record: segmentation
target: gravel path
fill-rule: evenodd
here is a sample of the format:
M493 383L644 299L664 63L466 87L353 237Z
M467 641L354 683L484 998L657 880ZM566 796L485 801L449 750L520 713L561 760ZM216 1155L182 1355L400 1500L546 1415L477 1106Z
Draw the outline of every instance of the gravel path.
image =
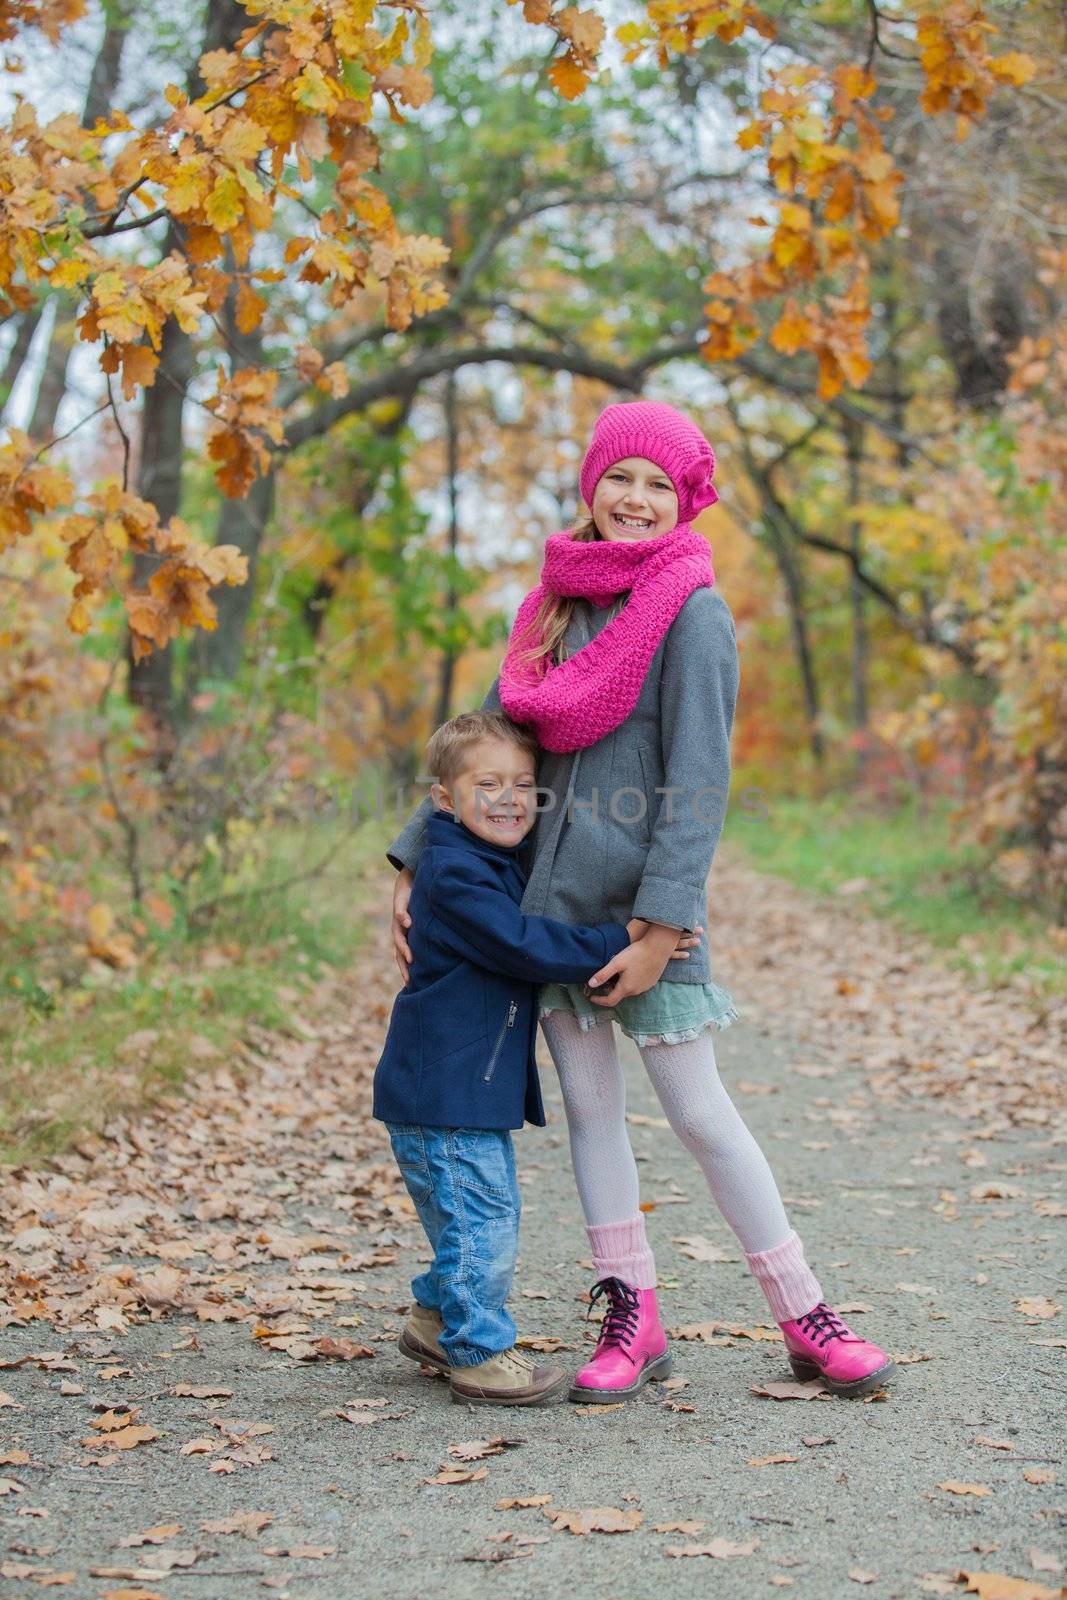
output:
M352 1168L352 1125L326 1113L326 1085L365 1084L380 1016L358 1040L342 1024L304 1027L257 1081L276 1109L253 1114L222 1078L185 1112L172 1108L48 1181L53 1206L95 1182L108 1158L129 1173L147 1150L204 1150L195 1246L215 1274L242 1268L238 1320L199 1320L190 1283L166 1291L167 1249L138 1250L136 1215L108 1250L109 1270L141 1272L143 1286L116 1327L48 1320L19 1302L0 1338L0 1488L0 1595L33 1595L56 1573L69 1596L150 1595L236 1600L266 1594L321 1600L479 1595L645 1597L665 1583L673 1597L782 1588L801 1596L962 1594L961 1572L1006 1574L1028 1581L1020 1596L1058 1594L1067 1513L1063 1275L1065 1141L1050 1126L963 1124L937 1104L880 1096L861 1069L769 1037L756 1014L716 1039L721 1071L768 1155L829 1299L904 1362L884 1399L773 1399L752 1390L790 1375L761 1296L690 1159L669 1133L628 1041L632 1129L670 1329L703 1328L703 1339L674 1338L675 1382L620 1408L474 1409L451 1404L447 1386L406 1362L393 1348L420 1245L374 1129ZM582 1294L591 1279L552 1068L544 1074L551 1125L519 1136L526 1223L514 1307L524 1336L562 1338L561 1360L577 1366L587 1346ZM216 1159L229 1136L241 1148L243 1215L211 1207ZM127 1426L159 1430L126 1450L86 1449L106 1408L140 1407ZM19 1218L25 1295L43 1269L26 1228L49 1226L40 1197L34 1218ZM568 1532L572 1512L613 1507L628 1532ZM364 1345L372 1358L302 1360L323 1334ZM512 1445L468 1463L448 1447L503 1435ZM349 1198L353 1175L379 1209L367 1224ZM304 1316L270 1295L289 1282L302 1288ZM270 1348L257 1333L289 1327L300 1346ZM321 1114L287 1119L283 1109L311 1095ZM475 1475L467 1482L433 1483L445 1466ZM51 1268L78 1277L72 1245ZM162 1524L157 1543L130 1544L129 1537ZM216 1396L175 1394L182 1386L229 1391ZM502 1510L499 1501L526 1498L547 1503ZM724 1555L671 1555L708 1546ZM234 1518L234 1532L203 1526Z

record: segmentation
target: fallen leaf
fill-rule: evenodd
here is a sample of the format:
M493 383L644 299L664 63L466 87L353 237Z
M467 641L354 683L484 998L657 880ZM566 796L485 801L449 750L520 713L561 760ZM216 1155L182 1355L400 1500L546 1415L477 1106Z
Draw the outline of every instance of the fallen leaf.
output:
M822 1437L818 1436L802 1436L802 1444L809 1448L814 1448L830 1444L835 1442L833 1438L829 1436Z
M123 1409L116 1408L107 1410L98 1418L91 1421L90 1426L95 1429L105 1433L117 1431L130 1425L140 1413L140 1407L130 1407Z
M274 1513L247 1510L235 1513L227 1517L205 1521L200 1524L201 1531L222 1535L239 1534L247 1538L253 1538L274 1520Z
M612 1507L597 1507L578 1509L560 1508L544 1510L543 1514L551 1521L554 1531L566 1531L576 1535L585 1535L589 1533L623 1533L636 1530L642 1522L642 1512L636 1509L624 1510Z
M815 1400L823 1398L832 1398L819 1378L804 1382L783 1380L771 1380L762 1385L749 1385L750 1392L759 1396L773 1398L777 1400Z
M758 1547L760 1542L758 1538L743 1542L737 1542L718 1537L705 1544L676 1547L668 1547L666 1553L668 1557L682 1558L689 1557L710 1557L716 1559L731 1559L751 1555Z
M424 1483L436 1485L458 1485L486 1479L488 1475L488 1469L484 1467L468 1472L453 1467L443 1466L436 1476L423 1479Z
M161 1436L160 1431L147 1423L118 1429L99 1438L86 1439L82 1441L83 1447L98 1450L105 1449L128 1450Z
M368 1346L349 1339L326 1336L314 1341L314 1347L320 1356L327 1359L337 1359L345 1361L374 1358L376 1352Z
M982 1434L978 1434L973 1441L974 1444L1008 1452L1014 1451L1015 1447L1012 1442L993 1439L989 1436Z
M683 1255L698 1262L707 1263L735 1263L738 1257L716 1243L700 1236L683 1236L674 1238L672 1242L678 1244Z
M733 1338L744 1338L760 1342L784 1342L780 1328L756 1324L753 1328L716 1321L702 1323L667 1329L668 1337L684 1341L697 1341L713 1344L725 1342L719 1335L727 1335Z
M501 1454L506 1449L515 1448L526 1441L519 1439L510 1439L502 1437L498 1437L488 1440L476 1440L447 1446L447 1453L455 1459L468 1462L481 1460L491 1456Z
M1029 1579L1022 1579L999 1573L958 1571L956 1575L956 1583L964 1583L966 1593L977 1593L981 1600L1059 1600L1060 1591L1035 1582Z
M1035 1547L1031 1547L1029 1553L1031 1565L1035 1571L1049 1572L1058 1575L1063 1571L1063 1563L1054 1555L1042 1552Z
M506 1498L496 1502L496 1509L501 1510L540 1508L550 1503L553 1497L550 1493L535 1496Z
M848 1577L859 1584L865 1585L875 1581L878 1575L859 1568L853 1568L848 1571Z
M949 1493L960 1496L968 1496L983 1497L991 1495L992 1491L989 1487L979 1484L973 1484L963 1483L956 1480L948 1480L937 1483L937 1487Z
M705 1525L702 1521L692 1520L678 1521L654 1525L652 1531L659 1533L679 1533L691 1538L703 1531Z
M787 1454L776 1454L760 1458L749 1458L747 1464L754 1467L760 1467L775 1464L795 1463L800 1459L796 1456Z
M1059 1304L1053 1301L1047 1296L1038 1296L1019 1299L1014 1302L1015 1307L1022 1315L1044 1319L1057 1315L1061 1308Z
M0 1408L5 1408L22 1409L21 1405L10 1395L0 1389Z
M190 1397L199 1399L218 1398L231 1399L234 1393L232 1389L207 1385L199 1386L186 1383L178 1383L171 1392L177 1397Z
M476 1562L499 1563L531 1557L534 1553L532 1546L511 1543L506 1545L493 1545L486 1551L465 1553L461 1559L465 1561Z
M1041 1484L1052 1483L1056 1482L1056 1474L1053 1469L1036 1467L1025 1469L1022 1474L1023 1479L1029 1483L1037 1485Z
M146 1544L157 1545L162 1542L173 1537L181 1531L182 1524L161 1524L149 1528L140 1533L126 1536L118 1541L118 1546L124 1548L130 1548L142 1546Z
M605 1404L594 1403L587 1405L574 1405L570 1414L584 1416L597 1416L609 1413L615 1410L623 1408L626 1402L619 1401Z

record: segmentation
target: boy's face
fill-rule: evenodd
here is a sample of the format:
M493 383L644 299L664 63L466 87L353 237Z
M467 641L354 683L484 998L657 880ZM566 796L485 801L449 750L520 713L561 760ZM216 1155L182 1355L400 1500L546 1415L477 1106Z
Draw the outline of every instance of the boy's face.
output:
M630 542L661 536L676 527L678 517L678 497L670 478L660 467L645 458L627 458L613 464L603 473L596 486L591 512L601 536L609 541Z
M450 785L435 782L431 788L431 797L438 808L458 814L459 820L474 834L490 842L506 846L517 845L530 830L536 818L534 800L536 773L532 758L518 746L504 739L487 738L479 741L468 750L463 769Z

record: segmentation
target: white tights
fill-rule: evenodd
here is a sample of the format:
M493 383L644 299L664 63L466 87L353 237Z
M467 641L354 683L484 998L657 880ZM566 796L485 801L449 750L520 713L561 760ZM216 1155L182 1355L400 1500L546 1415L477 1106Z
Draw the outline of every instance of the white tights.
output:
M645 1046L639 1053L672 1129L698 1162L715 1201L746 1253L764 1252L783 1245L792 1233L770 1166L720 1081L710 1032L688 1042ZM542 1027L561 1082L577 1189L588 1226L595 1227L635 1216L639 1207L638 1174L625 1123L625 1080L615 1045L614 1026L607 1020L583 1032L573 1012L560 1009L543 1016Z

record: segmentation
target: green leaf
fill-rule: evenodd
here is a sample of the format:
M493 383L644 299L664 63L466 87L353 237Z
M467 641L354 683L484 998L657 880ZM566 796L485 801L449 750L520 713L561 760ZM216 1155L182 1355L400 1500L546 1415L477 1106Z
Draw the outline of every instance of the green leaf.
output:
M346 87L353 96L358 99L364 99L369 98L373 80L365 68L356 61L346 61L342 73L342 79Z

